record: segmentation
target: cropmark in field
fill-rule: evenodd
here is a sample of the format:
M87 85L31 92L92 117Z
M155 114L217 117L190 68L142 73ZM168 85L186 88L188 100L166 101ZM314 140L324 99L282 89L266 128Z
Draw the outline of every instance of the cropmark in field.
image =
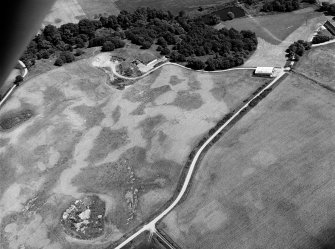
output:
M334 203L335 175L334 166L335 132L335 101L333 93L298 76L291 75L251 111L247 114L214 145L204 157L194 178L191 189L185 201L165 217L159 226L182 248L205 248L216 249L248 248L252 249L261 248L279 249L284 248L333 248L335 244L334 239L335 219Z
M82 60L51 71L25 82L2 108L0 112L0 209L1 231L0 244L5 248L16 248L23 245L27 248L69 248L70 244L76 248L102 248L118 240L162 207L173 195L189 153L202 137L212 127L226 114L236 107L269 79L252 77L252 70L241 70L215 74L194 72L174 65L166 65L122 91L117 90L108 84L108 77L101 69L91 67L96 58Z

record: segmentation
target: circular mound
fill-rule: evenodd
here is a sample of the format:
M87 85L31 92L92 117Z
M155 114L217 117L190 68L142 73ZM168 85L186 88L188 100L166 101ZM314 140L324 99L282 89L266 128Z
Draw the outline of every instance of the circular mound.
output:
M69 235L78 239L87 240L96 238L102 235L104 231L104 218L106 206L104 201L102 201L98 196L94 195L93 196L89 196L73 201L67 209L63 213L61 218L61 222L64 228L65 233Z

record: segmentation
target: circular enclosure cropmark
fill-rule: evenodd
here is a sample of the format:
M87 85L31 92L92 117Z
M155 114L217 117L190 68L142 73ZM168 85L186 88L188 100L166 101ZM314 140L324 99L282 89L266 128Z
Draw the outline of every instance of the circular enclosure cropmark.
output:
M102 235L104 231L105 202L101 200L98 196L89 196L74 201L70 205L63 213L61 218L61 222L64 228L65 233L73 237L84 240L93 239L98 237Z

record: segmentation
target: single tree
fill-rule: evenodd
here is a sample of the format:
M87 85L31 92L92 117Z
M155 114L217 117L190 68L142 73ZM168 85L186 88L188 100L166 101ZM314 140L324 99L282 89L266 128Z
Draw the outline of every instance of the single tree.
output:
M54 64L56 66L62 66L64 63L62 59L61 58L57 58Z
M14 81L15 86L16 85L19 85L23 80L23 76L19 75L17 75Z
M235 17L234 13L232 12L228 12L227 15L230 20L234 19Z
M103 45L101 51L104 52L108 51L112 51L116 48L115 47L114 43L110 41L106 41Z

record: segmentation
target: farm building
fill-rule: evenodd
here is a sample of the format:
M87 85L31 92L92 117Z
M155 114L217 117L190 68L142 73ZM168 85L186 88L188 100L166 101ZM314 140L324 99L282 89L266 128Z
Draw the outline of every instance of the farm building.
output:
M274 67L257 67L254 73L254 74L258 76L262 76L273 77L274 75Z
M325 28L333 35L335 35L335 28L333 24L331 22L327 21L326 21L324 25Z

